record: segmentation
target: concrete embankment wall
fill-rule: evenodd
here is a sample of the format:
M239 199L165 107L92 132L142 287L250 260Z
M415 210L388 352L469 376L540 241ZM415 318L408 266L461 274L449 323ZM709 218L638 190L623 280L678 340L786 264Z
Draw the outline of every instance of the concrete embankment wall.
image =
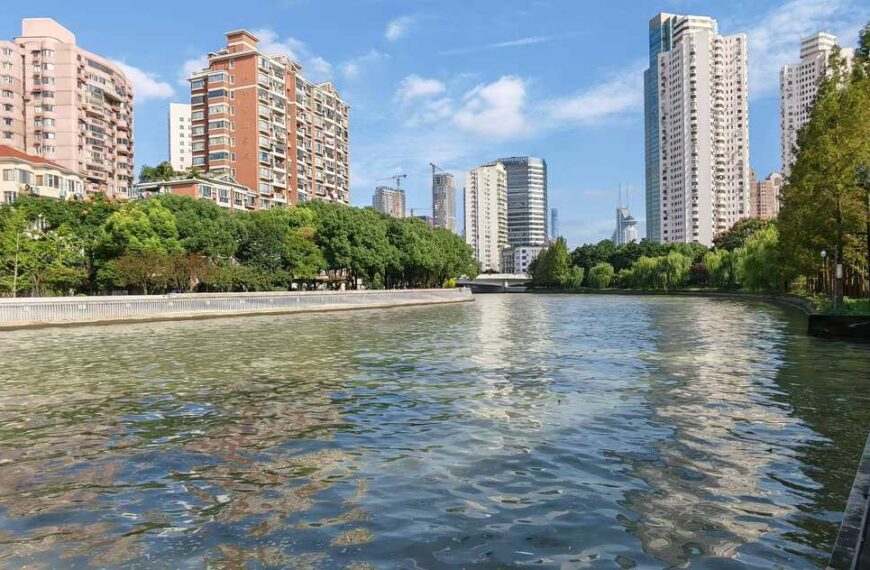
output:
M203 293L142 296L10 298L0 299L0 329L118 322L187 319L256 314L349 310L463 302L473 300L469 289L410 289L405 290L280 292L274 293Z

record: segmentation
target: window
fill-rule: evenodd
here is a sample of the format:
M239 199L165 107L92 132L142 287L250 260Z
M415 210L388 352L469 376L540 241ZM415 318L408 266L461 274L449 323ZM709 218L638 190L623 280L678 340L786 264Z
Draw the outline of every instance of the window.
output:
M42 49L40 54L44 57L46 57L50 58L54 56L54 50L48 49Z
M15 170L13 169L4 169L3 172L3 181L8 182L15 181Z
M208 80L211 84L211 82L221 82L226 81L227 75L223 72L212 73L212 74L208 75Z
M200 126L197 126L192 128L192 135L194 136L198 135L202 135L206 132L205 131L204 127Z
M230 59L232 60L229 60L229 68L232 69L234 68L234 60Z
M201 111L194 111L191 116L192 121L193 120L199 120L204 118L204 111L199 110Z
M11 118L4 118L3 120L3 124L6 126L12 126L13 124L13 119Z
M205 157L193 157L192 161L192 165L195 166L200 166L205 165Z
M228 113L229 106L225 104L217 104L219 105L214 105L209 108L209 115Z
M13 98L14 93L10 90L3 90L0 94L4 98Z
M203 103L205 98L201 95L191 96L191 104L194 105L198 105Z
M208 91L208 99L226 97L227 95L227 90L225 89L215 89L217 90L212 90Z
M205 148L205 143L201 141L199 142L194 142L192 145L192 149L193 151L197 151L204 150Z
M209 153L208 157L210 161L229 160L229 153L224 151L220 151L216 152Z
M191 82L191 90L195 90L203 88L205 84L203 79L198 79Z
M213 194L213 190L211 186L204 185L200 184L199 187L199 197L203 198L207 198L211 199Z

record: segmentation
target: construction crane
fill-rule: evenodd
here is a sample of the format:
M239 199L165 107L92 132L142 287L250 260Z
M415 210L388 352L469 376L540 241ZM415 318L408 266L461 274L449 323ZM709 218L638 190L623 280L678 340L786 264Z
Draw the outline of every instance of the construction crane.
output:
M401 184L401 179L407 178L407 174L398 174L400 175L396 175L385 178L381 178L377 180L393 180L395 181L396 189L401 189L400 182Z
M430 162L429 164L432 169L433 178L437 171L446 172L445 170Z

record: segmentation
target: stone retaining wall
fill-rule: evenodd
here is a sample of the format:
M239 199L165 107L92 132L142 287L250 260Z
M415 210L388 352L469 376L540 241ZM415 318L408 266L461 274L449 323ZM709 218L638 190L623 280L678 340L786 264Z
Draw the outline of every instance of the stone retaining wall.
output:
M0 328L14 328L126 321L167 320L191 318L201 318L248 314L301 312L358 309L471 301L471 292L467 289L409 289L403 290L280 292L274 293L205 293L140 296L12 298L0 299Z

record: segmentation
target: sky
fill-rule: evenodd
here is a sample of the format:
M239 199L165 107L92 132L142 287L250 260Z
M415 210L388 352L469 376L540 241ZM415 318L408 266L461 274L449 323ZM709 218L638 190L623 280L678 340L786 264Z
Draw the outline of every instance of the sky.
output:
M760 178L779 168L779 120L778 75L781 65L799 60L799 38L820 30L838 34L841 45L854 46L861 24L870 20L870 3L865 0L658 0L612 0L605 2L574 0L278 0L187 2L162 0L128 1L43 0L35 5L21 0L5 0L0 25L0 38L18 36L22 17L52 17L76 34L79 46L120 63L135 87L134 130L136 167L168 159L168 103L189 101L188 73L203 67L207 53L224 47L226 31L245 28L257 34L266 53L287 53L302 63L304 76L314 81L332 81L350 106L351 202L358 206L370 205L374 187L403 172L409 210L431 215L431 161L457 177L457 205L461 212L464 171L504 156L540 156L547 160L550 206L559 209L559 231L574 246L611 237L620 188L644 234L643 72L648 58L648 20L660 11L716 17L721 34L746 33L749 39L750 93L750 161Z

